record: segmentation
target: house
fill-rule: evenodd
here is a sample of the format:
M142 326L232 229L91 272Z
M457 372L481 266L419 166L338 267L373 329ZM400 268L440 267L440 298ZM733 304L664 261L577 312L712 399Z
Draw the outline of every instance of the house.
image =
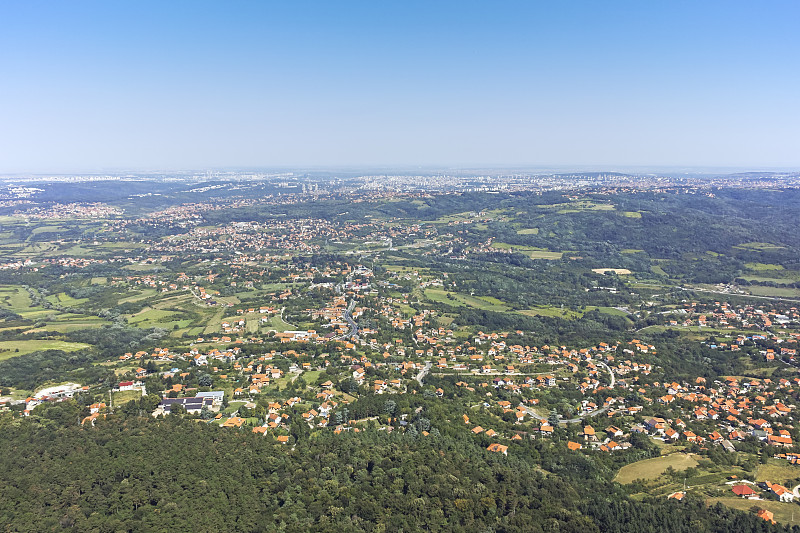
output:
M118 390L123 391L133 390L135 386L134 382L132 381L123 381L125 382L120 382L118 385Z
M245 420L240 417L231 417L222 424L222 427L229 428L234 427L238 428L242 426Z
M196 395L197 398L211 398L213 406L217 406L221 405L224 399L224 391L211 391L207 392L198 392Z
M500 453L507 455L508 446L495 443L490 445L487 448L488 451Z
M732 492L737 496L741 498L748 499L760 499L757 494L752 488L747 485L736 485L732 487Z
M766 484L769 489L771 494L776 497L779 501L784 502L792 502L794 498L793 492L787 488L776 483L772 484L767 481Z
M774 521L773 517L773 513L770 511L763 509L759 509L756 514L760 518L773 524L777 523Z

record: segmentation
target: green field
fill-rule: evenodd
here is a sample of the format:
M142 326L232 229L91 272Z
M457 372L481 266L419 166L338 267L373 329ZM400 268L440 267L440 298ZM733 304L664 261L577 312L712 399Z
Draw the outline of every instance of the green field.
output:
M136 289L138 290L131 291L128 296L119 300L120 304L139 301L156 295L157 291L154 289Z
M7 359L36 351L49 350L61 350L69 352L91 347L91 345L82 343L78 343L53 340L21 340L19 341L0 341L0 360Z
M76 317L76 318L61 321L61 317L57 317L57 321L48 322L42 327L32 329L28 331L35 332L46 331L62 333L83 329L94 328L112 324L108 321L97 317Z
M27 292L23 287L9 286L2 286L0 289L0 306L7 308L14 312L19 313L30 310L31 306L31 301Z
M752 295L761 296L787 298L800 298L800 289L779 287L775 287L752 285L746 288Z
M751 270L758 271L777 271L784 270L784 266L777 264L771 264L752 262L750 263L745 263L745 267Z
M506 305L498 299L491 297L477 297L460 293L448 291L441 289L433 289L429 288L424 291L425 297L432 301L442 303L453 306L465 306L483 310L501 312L510 310L510 307ZM452 295L452 299L447 296Z
M538 235L539 231L539 228L524 228L526 229L521 229L516 232L517 234L522 235Z
M532 259L541 259L554 260L561 259L563 252L555 252L542 248L535 247L514 245L500 242L501 243L493 243L492 247L499 249L505 249L526 255Z
M585 211L611 211L616 210L614 206L610 204L601 203L585 200L578 200L564 203L537 205L537 208L551 209L556 210L557 214L562 214Z
M783 249L785 247L769 243L755 242L747 242L733 247L737 249L747 250L754 251L771 251Z
M544 306L535 308L517 311L526 316L540 316L559 317L571 320L579 319L583 316L583 312L576 311L566 308L565 309L549 306Z
M785 503L769 500L750 500L734 497L723 497L709 499L709 504L713 504L718 502L728 507L754 513L759 508L763 508L772 512L775 521L783 524L800 525L800 510L796 504L792 503Z
M738 276L750 282L763 283L786 284L800 281L800 272L792 270L774 270L769 272L765 272L764 275L756 274L745 274Z
M625 466L621 468L614 481L624 484L630 483L638 479L650 480L655 479L662 475L670 467L677 471L681 471L698 466L698 463L691 455L680 453L675 453L670 455L638 461Z
M55 305L66 307L78 307L82 305L89 300L86 298L77 299L70 296L63 292L51 295L50 295L45 298L46 300Z
M280 313L276 313L276 314L269 317L269 321L264 323L259 326L267 331L275 330L275 331L279 332L295 330L295 326L286 322L281 318ZM253 321L257 324L259 323L258 318L253 318Z
M771 459L765 464L759 465L756 474L755 481L769 481L782 484L790 481L793 482L800 479L800 468L791 464L784 460L775 459Z

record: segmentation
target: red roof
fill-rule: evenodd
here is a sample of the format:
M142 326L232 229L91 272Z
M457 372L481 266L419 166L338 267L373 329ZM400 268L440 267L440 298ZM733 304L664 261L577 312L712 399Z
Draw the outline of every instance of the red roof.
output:
M736 485L732 487L733 493L740 497L745 496L756 495L755 491L750 487L746 485Z

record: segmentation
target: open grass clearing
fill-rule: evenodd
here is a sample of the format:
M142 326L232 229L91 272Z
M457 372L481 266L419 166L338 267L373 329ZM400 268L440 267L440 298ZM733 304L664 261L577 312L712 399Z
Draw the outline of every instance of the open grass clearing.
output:
M757 509L762 508L771 511L775 521L783 524L800 525L800 510L796 504L792 503L786 503L770 500L751 500L734 497L723 497L721 498L711 498L708 504L713 504L718 502L728 507L755 514Z
M50 350L61 350L67 352L75 351L91 347L91 345L83 343L78 343L55 340L21 340L17 341L0 341L0 360L7 359L37 351Z
M90 317L66 321L48 322L47 324L41 327L28 330L25 332L38 332L45 331L59 333L65 333L78 330L102 327L111 324L111 322L100 318L94 319Z
M143 289L141 290L136 290L129 293L129 295L119 300L118 303L120 304L139 301L156 295L157 293L156 289Z
M66 307L78 307L84 304L88 301L88 298L83 298L77 299L70 296L63 292L57 294L49 295L45 298L48 301L53 304Z
M540 209L550 209L555 210L560 214L584 211L612 211L616 209L613 204L600 203L587 200L574 200L569 202L552 204L544 204L534 206Z
M677 471L681 471L698 466L698 462L693 455L681 453L675 453L660 457L638 461L625 466L621 468L614 481L624 484L630 483L638 479L650 480L658 478L671 467Z
M517 312L526 316L539 316L558 317L573 320L581 318L584 314L582 312L576 311L566 308L562 308L550 306L544 306L535 308L522 310Z
M295 330L295 326L285 321L281 318L280 313L276 313L268 318L270 319L259 326L267 331L274 330L278 332L289 331ZM260 322L257 320L254 321L258 324Z
M756 471L756 476L754 481L769 481L782 484L799 479L800 479L800 468L791 464L784 460L775 459L771 459L765 464L759 465Z
M132 390L128 391L124 391L114 392L112 396L113 400L113 406L118 407L123 405L128 402L132 400L137 400L141 398L142 394L140 390Z
M783 246L777 245L771 243L755 242L747 242L734 246L734 248L738 249L754 251L772 251L779 250L784 248Z
M783 266L779 264L771 264L755 262L748 262L750 263L745 263L745 267L750 270L757 271L778 271L785 270Z
M800 298L800 289L779 287L775 287L752 285L747 287L747 289L752 295L759 296L786 298Z
M461 293L449 291L442 289L433 289L429 288L424 291L425 297L435 302L443 303L453 306L464 306L484 310L502 312L510 310L510 307L506 305L498 299L491 297L477 297Z
M800 281L800 272L788 270L781 271L771 271L765 275L753 274L743 274L738 276L748 281L758 283L766 283L783 284L792 283Z
M0 289L0 305L7 308L16 313L19 313L23 311L30 310L32 304L28 293L23 287L13 286L2 286Z
M651 265L650 269L652 273L653 273L660 276L668 277L668 274L663 269L660 265Z
M550 251L544 248L508 244L510 243L492 243L493 248L509 250L513 252L520 253L525 255L532 259L538 259L557 260L562 258L564 252L556 252Z

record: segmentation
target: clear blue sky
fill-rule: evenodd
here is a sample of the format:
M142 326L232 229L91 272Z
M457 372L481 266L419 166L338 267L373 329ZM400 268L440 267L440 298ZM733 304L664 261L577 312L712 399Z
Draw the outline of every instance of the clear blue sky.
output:
M639 165L763 167L800 166L800 1L781 1L488 1L230 1L39 1L0 2L0 172L264 166L381 165L583 165L614 166Z

